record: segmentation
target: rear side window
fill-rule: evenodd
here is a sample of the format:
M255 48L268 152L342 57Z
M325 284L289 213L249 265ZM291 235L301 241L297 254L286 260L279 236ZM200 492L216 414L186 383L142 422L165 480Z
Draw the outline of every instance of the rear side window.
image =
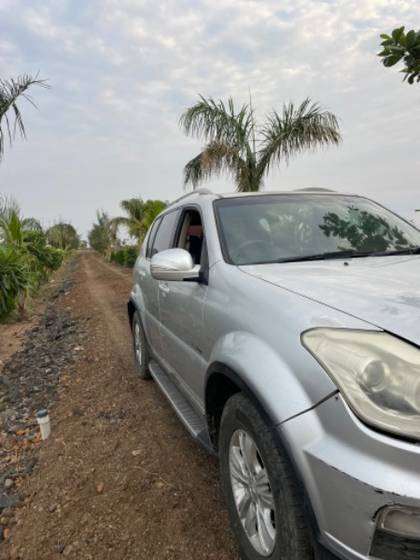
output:
M178 211L174 211L166 214L162 217L161 222L157 230L157 232L152 241L152 246L150 256L167 249L172 246L173 237L176 223L178 216Z
M152 226L150 233L148 237L146 255L147 258L150 258L152 254L152 247L155 235L161 221L161 218L158 218L154 223Z

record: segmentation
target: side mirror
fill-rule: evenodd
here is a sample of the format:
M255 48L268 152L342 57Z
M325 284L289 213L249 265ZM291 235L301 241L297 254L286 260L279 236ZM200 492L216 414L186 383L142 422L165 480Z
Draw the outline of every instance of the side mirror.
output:
M183 249L177 248L173 248L158 253L153 256L151 260L151 275L158 280L171 281L194 280L199 280L200 266L196 265L194 266L192 258L189 252Z

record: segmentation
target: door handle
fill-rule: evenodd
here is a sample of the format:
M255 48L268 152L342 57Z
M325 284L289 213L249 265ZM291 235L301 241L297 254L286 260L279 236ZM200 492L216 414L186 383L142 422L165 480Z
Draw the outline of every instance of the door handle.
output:
M162 293L167 294L169 294L170 290L170 289L167 283L160 283L159 285L159 289Z

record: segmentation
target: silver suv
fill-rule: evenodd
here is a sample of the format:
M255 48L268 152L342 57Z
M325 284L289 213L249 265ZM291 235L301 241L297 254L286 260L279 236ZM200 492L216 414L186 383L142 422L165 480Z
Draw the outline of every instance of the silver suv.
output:
M243 560L369 559L400 560L420 558L420 260L420 233L413 225L365 197L320 191L215 195L203 188L172 203L155 221L147 236L134 270L134 285L128 305L137 371L141 379L153 377L191 434L219 457L222 484L232 525Z

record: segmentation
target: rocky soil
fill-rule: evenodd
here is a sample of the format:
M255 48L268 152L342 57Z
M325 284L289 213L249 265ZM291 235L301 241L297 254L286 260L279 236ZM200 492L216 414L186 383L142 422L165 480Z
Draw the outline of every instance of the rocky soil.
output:
M40 444L39 426L36 421L36 412L41 409L48 409L56 397L60 372L73 362L73 356L77 349L78 323L64 310L57 310L56 301L70 289L69 275L74 271L76 261L70 261L67 265L63 280L59 281L58 287L49 287L48 300L43 312L33 326L26 329L22 347L4 361L0 377L0 543L7 538L14 521L12 508L19 503L19 488L23 478L31 473L37 459L37 450ZM9 327L9 337L16 337L16 331ZM6 329L3 329L3 344L6 339Z

